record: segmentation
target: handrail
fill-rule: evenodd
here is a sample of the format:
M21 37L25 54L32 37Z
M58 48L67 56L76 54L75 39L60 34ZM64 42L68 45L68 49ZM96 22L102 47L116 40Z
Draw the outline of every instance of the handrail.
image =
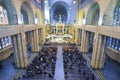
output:
M42 26L46 26L44 25L37 25L33 24L35 25L32 24L30 25L1 25L0 28L0 38L8 36L17 35L15 34L20 34L21 33L21 29L23 29L24 32L32 31L33 30L43 28Z
M97 33L101 35L110 36L111 37L120 39L120 26L113 26L115 27L111 26L104 26L90 25L75 25L79 27L76 28L84 30L91 32ZM24 32L33 31L31 30L40 29L42 28L46 25L4 25L0 26L0 38L8 36L17 35L15 34L20 34L21 32L21 28L22 28Z
M83 26L77 25L78 27L78 29L85 30L91 32L97 33L101 35L107 36L115 38L120 39L120 26L113 26L115 27L111 26L104 26L90 25L81 25Z

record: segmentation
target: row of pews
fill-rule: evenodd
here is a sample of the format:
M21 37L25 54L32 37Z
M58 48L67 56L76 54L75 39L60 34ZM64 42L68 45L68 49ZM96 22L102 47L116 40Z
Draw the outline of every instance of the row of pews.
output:
M81 55L77 48L78 47L72 46L67 46L63 47L63 54L64 68L65 80L96 80L94 75L92 71L92 70L89 69L86 62L85 58Z
M24 73L17 79L19 80L56 80L54 79L55 71L56 61L57 47L55 46L44 46L39 53L39 54L26 69ZM78 50L76 46L66 46L62 48L63 52L63 56L64 68L64 77L65 79L63 80L96 80L96 78L93 73L91 69L88 67L85 59Z
M20 80L54 80L55 68L56 59L57 47L49 46L45 46L43 47L42 48L40 52L39 51L39 56L36 56L36 57L32 62L26 69L24 73L17 79Z

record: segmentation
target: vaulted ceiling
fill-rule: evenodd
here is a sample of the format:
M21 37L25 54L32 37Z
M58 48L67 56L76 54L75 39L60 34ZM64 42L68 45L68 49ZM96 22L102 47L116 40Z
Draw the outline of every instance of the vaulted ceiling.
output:
M54 20L57 21L59 20L59 16L61 15L64 22L69 23L74 23L75 22L76 14L78 7L78 1L80 5L80 1L81 2L87 1L86 0L32 0L37 6L43 9L44 9L45 3L47 1L48 5L49 3L50 19L52 23Z

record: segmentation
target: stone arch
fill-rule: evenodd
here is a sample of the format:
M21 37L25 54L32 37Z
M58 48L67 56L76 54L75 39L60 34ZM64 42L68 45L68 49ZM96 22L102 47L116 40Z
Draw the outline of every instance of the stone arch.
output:
M14 5L13 0L1 0L0 3L0 4L7 12L8 21L9 25L14 25L18 23L18 20L16 10Z
M78 15L79 19L78 17L78 22L80 25L85 24L85 10L83 9L82 8L79 12L79 17Z
M87 13L86 18L86 24L91 25L98 25L100 13L100 8L98 3L94 2L94 4L90 6L90 7Z
M108 26L113 24L113 21L114 9L117 3L117 0L110 0L108 5L106 9L105 10L103 17L103 21L102 19L103 23L103 25L107 25Z
M40 9L37 9L36 12L36 16L38 19L38 23L39 25L43 23L43 16L42 12L44 12Z
M117 2L114 8L113 14L112 25L119 26L120 26L120 0L115 1Z
M57 9L55 8L58 8L62 7L61 10L64 10L65 13L67 17L66 18L66 23L69 23L70 19L70 16L69 5L63 1L59 1L55 2L51 7L50 14L50 20L52 21L54 18L54 13ZM60 6L61 7L59 7L59 6ZM64 9L62 9L62 8L63 8Z
M34 14L30 5L27 1L23 1L21 5L21 6L20 10L23 17L23 20L24 24L34 24Z

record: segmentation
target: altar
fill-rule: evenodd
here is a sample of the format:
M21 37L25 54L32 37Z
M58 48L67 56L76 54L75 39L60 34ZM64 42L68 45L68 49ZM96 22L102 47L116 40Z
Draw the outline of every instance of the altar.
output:
M46 44L57 43L62 43L65 44L63 43L71 44L69 43L74 43L74 39L73 35L69 33L67 25L66 27L64 23L62 23L61 18L61 14L59 17L59 22L57 23L53 26L52 25L50 29L52 29L50 31L52 32L46 36L45 42Z
M47 44L56 43L69 44L71 43L72 44L75 42L71 39L73 39L73 35L69 34L49 34L46 38L46 42Z
M65 26L65 24L56 24L56 34L60 35L63 34L64 34Z

